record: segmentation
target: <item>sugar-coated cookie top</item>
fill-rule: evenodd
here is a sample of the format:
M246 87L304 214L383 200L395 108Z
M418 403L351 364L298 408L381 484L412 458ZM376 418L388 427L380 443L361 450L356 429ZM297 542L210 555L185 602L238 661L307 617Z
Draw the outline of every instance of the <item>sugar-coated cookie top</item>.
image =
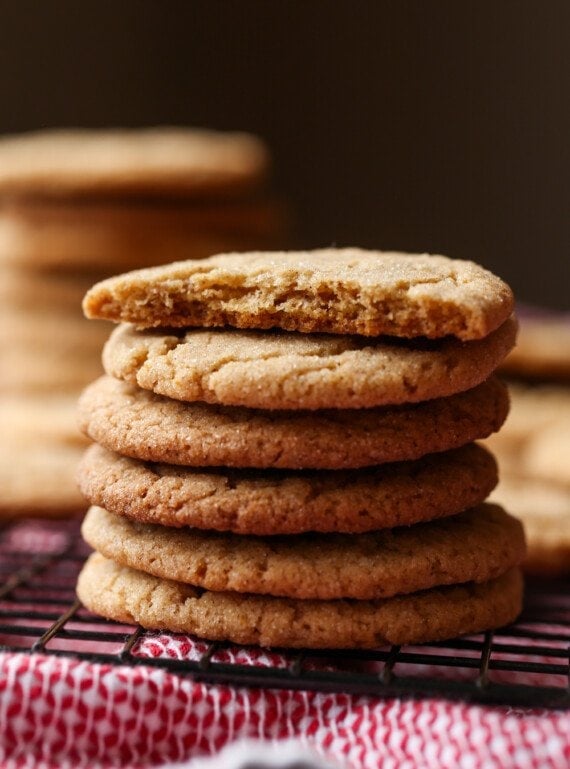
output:
M96 553L91 555L78 578L77 593L84 606L94 612L123 623L140 624L144 627L192 634L213 640L230 640L236 643L276 647L307 648L377 648L386 644L414 644L454 637L501 626L513 621L520 612L522 604L522 578L516 567L499 578L480 584L469 583L423 591L415 594L373 601L330 601L304 600L249 594L198 590L192 586L151 576L141 571L122 566Z
M472 443L455 450L427 455L416 461L378 465L369 468L346 470L281 470L229 468L196 468L158 463L151 464L112 452L97 444L92 444L84 454L77 472L78 483L83 494L91 503L138 522L158 524L165 527L206 529L254 535L298 534L305 532L344 532L349 534L403 526L456 514L482 502L496 486L498 479L497 465L493 456L478 444Z
M140 327L230 326L263 329L274 327L303 332L322 332L371 336L385 334L408 338L420 336L435 338L452 335L462 340L482 339L505 321L513 311L513 296L510 287L499 278L475 263L436 255L372 251L349 248L293 252L263 252L224 254L201 260L190 260L124 274L96 284L86 295L83 306L87 317L131 322Z
M494 377L466 392L413 405L350 410L276 411L221 406L202 403L186 403L158 395L110 377L103 377L86 388L79 400L78 421L80 429L94 441L119 454L148 461L199 467L339 469L363 467L391 462L412 460L436 452L449 450L486 437L501 427L508 413L508 395L506 386Z
M233 329L148 330L139 332L129 323L117 326L103 349L103 365L108 374L170 398L264 409L368 408L378 406L418 402L449 395L475 387L490 376L515 343L517 327L516 320L512 317L484 339L464 343L452 337L427 342L423 340L396 340L392 338Z
M158 127L146 129L89 130L85 129L45 130L0 139L0 192L38 195L95 193L114 194L144 194L163 193L182 194L252 185L266 173L269 159L267 151L262 141L252 135L190 128Z
M269 538L136 523L99 507L91 507L83 523L82 534L87 543L100 553L122 565L138 569L164 579L169 579L210 590L281 596L290 598L330 600L340 598L372 600L428 589L435 586L487 581L500 575L521 562L526 554L522 524L496 505L482 504L470 510L439 520L360 534L309 534Z

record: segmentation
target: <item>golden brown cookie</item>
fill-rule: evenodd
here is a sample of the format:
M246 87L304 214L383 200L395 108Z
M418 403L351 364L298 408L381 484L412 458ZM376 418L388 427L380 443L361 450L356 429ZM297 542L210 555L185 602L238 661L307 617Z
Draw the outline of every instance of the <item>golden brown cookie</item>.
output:
M76 485L75 478L77 468L83 449L76 446L60 443L54 440L46 441L34 441L29 444L5 445L3 439L0 448L0 485L2 492L0 499L0 520L26 516L31 517L64 518L84 512L87 506Z
M435 338L452 335L464 341L483 338L505 322L513 310L513 293L504 282L475 263L438 256L369 251L353 248L295 252L276 252L220 255L204 260L194 260L124 274L95 285L86 295L83 306L87 317L129 322L141 327L231 326L261 329L276 327L291 331L320 332L374 336L385 334L408 338L420 336Z
M126 623L138 623L147 628L195 634L212 640L227 640L242 644L299 648L373 648L387 644L408 644L447 639L461 634L474 633L504 625L514 620L522 608L522 582L520 571L516 568L488 583L436 588L409 595L371 601L339 600L330 601L304 600L204 591L188 585L160 579L129 568L120 566L95 553L88 560L79 577L77 591L80 599L88 609L107 618Z
M0 282L0 392L16 394L75 392L77 396L81 388L101 374L100 351L109 332L107 323L91 323L82 316L80 305L81 290L93 279L91 272L84 276L74 273L58 275L48 271L4 268Z
M533 434L526 444L522 456L522 463L528 476L540 478L562 485L566 485L570 491L570 415L561 415L558 421Z
M50 198L10 198L4 201L0 213L0 222L11 222L17 228L27 232L32 238L34 232L54 241L58 240L65 249L63 241L67 235L74 243L86 245L90 239L97 239L102 231L109 237L135 237L140 247L146 239L159 235L166 239L173 234L187 240L190 235L213 233L239 236L256 235L261 239L283 229L287 214L284 205L274 200L250 197L225 200L141 199L133 198L104 200L100 199L68 198L63 200Z
M528 440L550 426L557 423L561 418L565 420L570 418L570 389L559 385L542 384L530 387L509 382L509 392L511 400L511 408L508 419L500 432L492 440L493 447L503 446L515 448L524 446Z
M60 272L17 265L2 264L2 279L0 283L0 300L2 308L6 311L20 312L53 313L72 315L78 318L82 316L81 305L82 297L93 282L104 275L100 272L88 272L84 274L76 272ZM97 325L104 327L108 326L100 321Z
M517 345L512 351L502 366L502 370L506 373L517 376L535 379L558 379L570 381L570 313L546 313L537 315L522 314L520 333Z
M145 462L118 455L94 443L86 452L78 471L78 484L89 502L136 521L179 527L186 526L245 534L294 534L309 531L355 533L410 524L455 514L482 502L497 484L497 470L494 458L480 446L471 444L456 450L427 456L414 462L382 465L368 469L348 471L287 471L191 468Z
M374 409L282 412L217 406L199 403L189 404L169 399L108 377L102 377L87 388L79 400L78 419L80 427L86 435L112 451L143 460L200 467L213 466L279 468L353 468L419 458L427 454L455 448L485 437L500 427L509 411L506 387L494 378L467 392L418 404Z
M511 385L512 409L508 419L502 430L486 441L499 462L501 483L490 498L503 504L524 523L528 542L528 556L523 568L530 573L552 576L570 572L570 473L568 459L570 448L570 390L559 386L541 385L526 387Z
M105 344L109 329L106 323L90 323L78 312L72 315L64 312L59 312L57 306L50 312L32 309L25 311L13 309L0 306L0 324L2 331L0 338L0 347L13 349L34 354L41 354L48 359L50 355L91 356L99 363L101 347Z
M103 273L96 280L119 271L155 265L181 258L202 259L225 250L244 250L282 245L284 241L284 225L268 233L224 230L223 223L220 228L185 230L181 221L177 229L168 225L168 217L156 215L162 210L149 208L140 217L144 225L119 221L113 210L122 211L120 205L109 207L107 218L100 217L101 221L82 220L82 212L88 217L89 210L83 211L84 207L76 206L75 221L65 216L65 207L61 205L62 221L50 219L38 221L0 211L0 263L8 267L32 265L62 271L71 267L92 269L96 267ZM79 312L82 297L95 280L90 280L84 287L77 304Z
M24 395L20 394L2 395L0 397L0 436L7 447L17 444L30 445L35 441L48 443L53 440L66 444L85 447L87 441L78 428L76 422L76 399L75 395L59 394Z
M327 600L341 598L369 600L410 593L438 586L471 582L482 583L499 576L522 561L526 552L522 524L497 506L482 505L443 520L361 534L308 534L292 536L258 537L136 523L98 507L91 507L82 526L83 537L91 547L115 562L156 576L218 592L251 593L292 598Z
M92 350L83 350L76 348L59 348L53 344L46 348L5 345L0 343L0 370L2 374L0 381L0 393L19 394L44 394L73 393L77 396L85 385L101 374L101 363Z
M104 349L103 364L108 374L159 394L180 400L269 409L367 408L376 406L418 402L450 395L475 387L490 376L515 342L517 325L513 317L484 339L466 343L450 338L427 343L338 335L301 334L294 332L189 329L177 334L160 330L137 331L133 325L122 324L113 332Z
M504 473L501 477L501 482L491 496L491 500L507 506L509 510L521 520L524 525L528 548L528 553L523 566L524 570L530 573L545 576L556 576L570 573L570 487L547 481L542 479Z
M522 477L549 479L557 483L570 485L570 474L567 457L570 450L570 389L561 386L543 385L528 387L510 384L511 406L509 417L501 431L488 439L487 444L500 460L501 467Z
M59 396L45 393L38 397L25 396L20 392L13 396L0 395L0 519L20 516L63 517L84 511L87 506L75 482L77 465L84 450L85 440L77 428L75 418L76 396Z
M44 196L91 195L145 195L164 194L186 196L249 189L265 176L268 165L268 153L262 142L252 135L189 128L157 127L146 129L131 129L91 130L85 129L47 130L5 137L0 140L0 192L5 193Z

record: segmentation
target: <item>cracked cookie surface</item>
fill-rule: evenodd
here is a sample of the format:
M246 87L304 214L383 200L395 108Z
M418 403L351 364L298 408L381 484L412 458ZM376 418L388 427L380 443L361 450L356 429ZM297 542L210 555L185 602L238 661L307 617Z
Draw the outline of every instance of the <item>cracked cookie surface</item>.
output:
M514 620L522 608L522 579L519 569L515 568L495 580L478 585L470 584L432 589L409 595L371 601L337 600L332 601L304 600L204 591L191 586L154 577L127 567L122 567L98 554L93 554L82 569L77 586L78 597L88 609L107 618L126 623L137 623L148 629L167 629L174 632L190 633L212 640L226 640L242 644L297 648L373 648L389 644L407 644L441 640L498 627Z
M454 338L429 342L425 340L410 342L384 337L374 341L365 337L258 331L189 329L177 334L160 330L138 331L134 326L124 324L115 329L104 348L103 363L107 374L173 399L269 409L366 408L383 405L418 402L454 394L474 387L489 377L514 345L517 327L516 320L511 318L483 340L463 343Z
M86 452L78 471L78 481L81 491L91 503L136 521L177 527L190 526L206 529L256 535L293 534L309 531L355 533L410 524L455 514L482 502L497 484L497 471L495 459L479 445L472 444L453 451L430 455L416 461L376 466L369 469L346 471L290 471L192 468L145 462L121 456L94 443Z
M483 338L504 323L513 311L513 295L507 284L475 263L436 255L370 251L354 248L293 252L258 252L221 255L126 273L96 284L86 295L83 305L87 317L134 323L139 328L161 327L222 326L263 329L275 327L293 331L377 336L384 334L408 338L421 336L435 338L451 335L465 341Z
M309 534L288 536L258 537L135 523L98 507L90 507L82 527L82 535L88 544L103 555L121 565L128 566L164 579L170 579L217 592L252 593L302 599L328 599L347 598L369 600L410 593L437 586L471 582L482 583L499 576L524 559L525 543L522 525L498 506L483 505L442 520L361 534Z
M94 441L119 454L148 461L202 467L312 468L331 469L354 468L419 458L427 454L453 449L482 438L499 429L508 413L508 395L505 385L493 378L464 393L416 404L372 409L305 411L271 411L182 402L161 396L107 376L99 379L86 388L79 400L78 421L81 430Z

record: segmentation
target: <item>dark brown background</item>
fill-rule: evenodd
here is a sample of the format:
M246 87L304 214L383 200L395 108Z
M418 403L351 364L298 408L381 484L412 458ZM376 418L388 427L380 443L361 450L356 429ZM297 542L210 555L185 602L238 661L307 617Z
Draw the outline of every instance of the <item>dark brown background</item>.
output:
M301 243L309 246L335 243L438 252L478 260L510 281L522 300L568 309L570 222L570 3L566 0L390 2L347 0L212 0L196 3L185 0L82 0L17 0L0 2L0 133L63 125L99 126L167 123L250 129L267 138L276 157L275 186L295 204Z

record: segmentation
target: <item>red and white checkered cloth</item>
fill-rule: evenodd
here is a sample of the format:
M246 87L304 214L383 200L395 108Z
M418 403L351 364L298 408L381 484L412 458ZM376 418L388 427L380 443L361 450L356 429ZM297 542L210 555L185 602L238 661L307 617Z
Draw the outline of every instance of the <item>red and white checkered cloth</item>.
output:
M440 700L405 701L297 691L261 690L202 684L164 671L142 666L120 667L89 663L61 657L8 653L0 654L0 766L4 769L61 769L152 766L219 751L224 745L243 737L273 740L296 738L346 767L396 769L567 769L570 765L570 713L558 711L526 711L459 704Z

